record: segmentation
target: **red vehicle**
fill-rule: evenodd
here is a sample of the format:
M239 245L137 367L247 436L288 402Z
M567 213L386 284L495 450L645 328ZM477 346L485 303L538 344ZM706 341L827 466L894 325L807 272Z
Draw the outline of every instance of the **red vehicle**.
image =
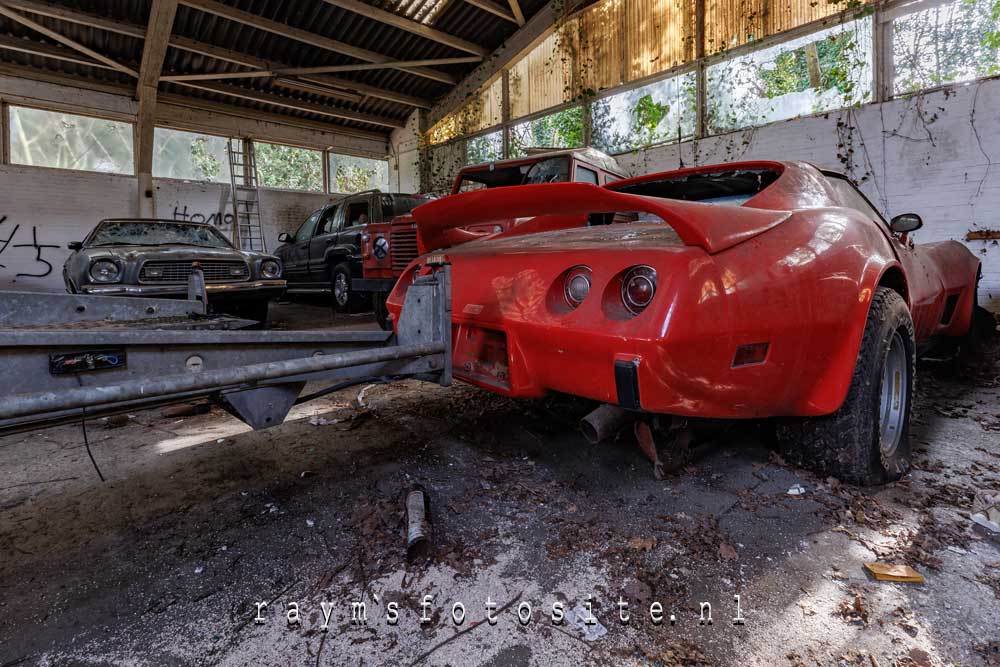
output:
M409 263L419 255L438 249L450 247L485 236L509 230L522 219L515 216L484 221L460 227L450 227L425 235L411 215L404 215L383 223L369 225L362 239L363 280L354 280L357 289L373 292L376 316L383 327L388 328L384 303L396 280ZM534 152L526 157L465 167L456 175L451 194L518 185L574 181L602 185L624 177L613 158L592 148Z
M389 298L388 309L396 318L413 274L443 260L452 263L454 375L507 396L538 397L551 390L582 396L642 413L726 419L779 418L777 431L783 450L795 461L855 483L870 484L898 478L909 466L908 427L916 353L936 339L964 337L970 329L981 262L963 245L953 241L915 245L908 235L923 225L918 215L905 213L887 222L846 177L795 162L743 162L642 176L600 187L576 183L508 188L457 195L417 207L411 214L427 233L513 216L541 216L506 232L413 262Z

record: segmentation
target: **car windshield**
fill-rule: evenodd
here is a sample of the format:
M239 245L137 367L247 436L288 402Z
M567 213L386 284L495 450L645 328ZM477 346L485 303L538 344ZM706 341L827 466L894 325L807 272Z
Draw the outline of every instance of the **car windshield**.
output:
M608 186L614 190L622 193L732 206L740 206L773 183L779 177L779 172L772 170L733 170L716 172L691 174L638 183L621 187Z
M185 245L210 248L232 248L231 244L221 233L209 226L167 222L141 221L114 221L102 223L93 233L87 245L91 247L96 246L131 245L153 246L166 245Z

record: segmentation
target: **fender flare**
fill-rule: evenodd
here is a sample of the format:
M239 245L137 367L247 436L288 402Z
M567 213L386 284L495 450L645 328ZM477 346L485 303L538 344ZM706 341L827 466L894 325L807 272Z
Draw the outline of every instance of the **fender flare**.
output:
M848 316L855 324L837 349L833 350L826 368L820 375L805 403L819 414L830 414L838 410L846 399L859 355L865 326L876 289L881 286L886 286L899 292L900 285L905 291L902 295L909 311L911 306L907 278L904 268L896 258L887 261L883 258L872 257L864 265L858 284L858 302L852 305Z

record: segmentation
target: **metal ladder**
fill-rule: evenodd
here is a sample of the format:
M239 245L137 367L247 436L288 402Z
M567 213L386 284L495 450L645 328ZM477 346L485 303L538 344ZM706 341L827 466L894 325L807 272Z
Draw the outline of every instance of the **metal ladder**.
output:
M266 247L262 231L258 177L253 142L240 139L229 139L228 151L231 179L231 191L233 214L233 243L243 250L266 252Z

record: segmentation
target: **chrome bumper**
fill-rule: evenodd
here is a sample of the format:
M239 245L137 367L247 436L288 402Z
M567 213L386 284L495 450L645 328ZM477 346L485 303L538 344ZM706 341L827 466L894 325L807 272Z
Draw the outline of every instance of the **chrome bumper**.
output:
M119 284L109 285L86 284L80 287L80 291L85 294L111 296L135 296L156 297L187 296L187 285L123 285ZM212 283L206 285L206 291L210 296L223 297L230 295L242 298L254 296L270 297L279 296L284 293L287 284L285 280L263 280L227 283Z

